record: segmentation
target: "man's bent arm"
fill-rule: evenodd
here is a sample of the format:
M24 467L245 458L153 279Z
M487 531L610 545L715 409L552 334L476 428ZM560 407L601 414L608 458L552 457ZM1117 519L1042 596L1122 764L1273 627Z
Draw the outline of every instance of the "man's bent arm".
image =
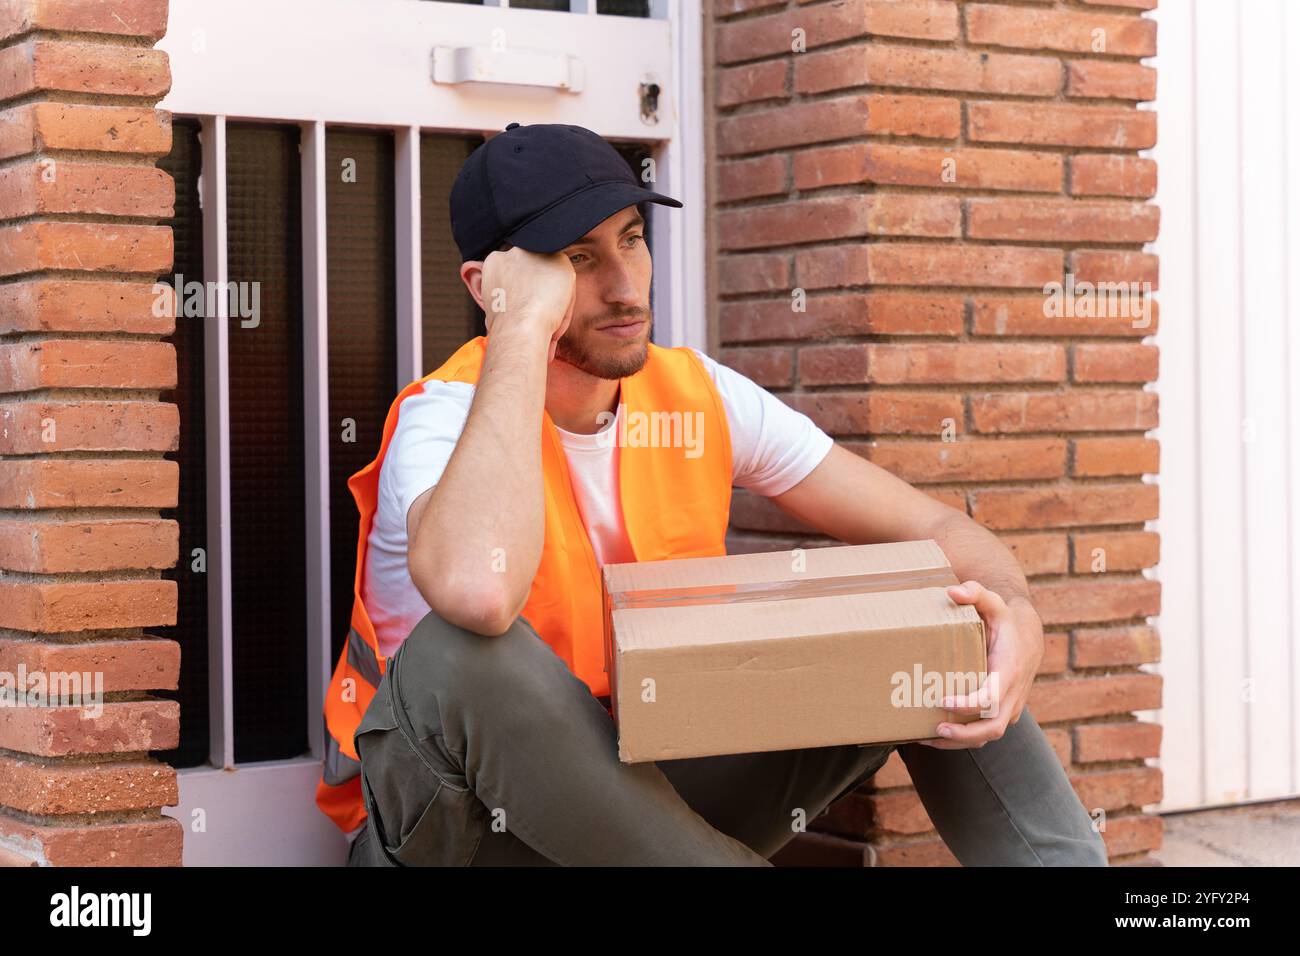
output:
M408 565L413 582L430 607L450 622L484 635L504 634L525 603L541 557L544 531L544 507L540 425L543 412L551 330L539 322L497 322L494 326L465 426L439 482L414 502L408 516Z

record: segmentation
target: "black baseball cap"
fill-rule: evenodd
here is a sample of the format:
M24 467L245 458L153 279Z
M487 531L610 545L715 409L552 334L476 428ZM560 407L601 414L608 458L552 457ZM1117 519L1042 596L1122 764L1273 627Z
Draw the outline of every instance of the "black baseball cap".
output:
M483 259L504 242L538 253L554 253L575 242L608 217L628 206L647 201L681 208L682 202L642 187L626 160L597 133L574 124L513 124L478 147L466 160L451 189L450 214L453 235L464 261Z

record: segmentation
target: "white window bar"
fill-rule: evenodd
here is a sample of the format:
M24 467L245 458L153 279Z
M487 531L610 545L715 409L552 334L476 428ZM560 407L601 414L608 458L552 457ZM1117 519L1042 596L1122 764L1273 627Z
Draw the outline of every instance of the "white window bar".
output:
M204 315L206 464L207 474L207 536L206 547L209 611L208 631L209 743L210 762L216 767L230 770L234 765L231 598L230 487L228 303L226 140L226 116L218 115L202 117L202 190L205 280L219 291L207 299L216 308L216 316Z
M420 141L421 129L416 125L395 130L396 241L397 373L398 389L423 376L422 321L422 284Z
M697 10L692 10L694 0L654 0L653 12L660 9L671 18L679 39L670 84L677 91L678 113L675 136L656 151L657 182L645 185L683 201L682 209L663 209L653 219L654 248L668 260L667 268L655 268L653 280L656 312L669 320L660 325L659 343L669 346L689 345L703 351L708 349L707 310L704 264L708 261L705 237L705 156L707 144L704 131L702 76L702 22ZM663 108L670 107L665 90Z
M307 649L307 727L312 757L323 759L324 751L323 698L333 669L332 648L329 463L329 438L333 424L329 421L328 364L328 323L326 173L326 127L318 120L301 125L301 187L303 271L304 446L307 583L306 631Z

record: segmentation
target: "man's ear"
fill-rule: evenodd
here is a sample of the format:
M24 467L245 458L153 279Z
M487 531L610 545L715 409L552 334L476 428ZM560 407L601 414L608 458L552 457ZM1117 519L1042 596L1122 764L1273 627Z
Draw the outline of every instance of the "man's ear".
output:
M463 262L460 268L460 275L466 287L480 308L486 311L486 307L483 300L482 289L483 262L478 260L468 260Z

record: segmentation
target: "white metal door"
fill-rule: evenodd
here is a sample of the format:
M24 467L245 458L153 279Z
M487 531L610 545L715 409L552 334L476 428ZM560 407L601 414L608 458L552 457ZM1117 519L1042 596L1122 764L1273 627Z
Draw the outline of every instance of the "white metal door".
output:
M1161 538L1163 710L1163 809L1183 809L1279 798L1300 793L1300 427L1300 309L1291 292L1300 275L1300 12L1285 0L1197 0L1160 6L1158 197L1163 217L1160 240L1160 348Z
M344 125L390 129L396 136L397 379L401 385L421 375L420 132L501 131L508 123L563 122L589 127L607 138L654 144L654 188L684 200L684 209L653 219L657 341L704 347L704 204L700 8L694 0L650 0L647 18L602 14L596 0L571 0L568 12L510 9L508 0L478 6L427 0L171 0L168 34L159 45L169 54L174 86L160 107L202 121L205 278L227 281L226 120L289 123L301 126L302 236L308 593L308 673L284 678L306 681L311 751L296 759L237 764L233 755L230 580L241 572L230 560L229 428L227 322L207 322L205 329L207 428L210 766L180 771L180 805L169 812L185 826L185 864L341 864L347 843L313 802L323 751L322 698L331 670L330 560L353 562L354 554L329 554L326 293L325 141L327 128ZM646 110L648 85L658 86L657 111ZM218 298L218 319L225 318L225 299Z

